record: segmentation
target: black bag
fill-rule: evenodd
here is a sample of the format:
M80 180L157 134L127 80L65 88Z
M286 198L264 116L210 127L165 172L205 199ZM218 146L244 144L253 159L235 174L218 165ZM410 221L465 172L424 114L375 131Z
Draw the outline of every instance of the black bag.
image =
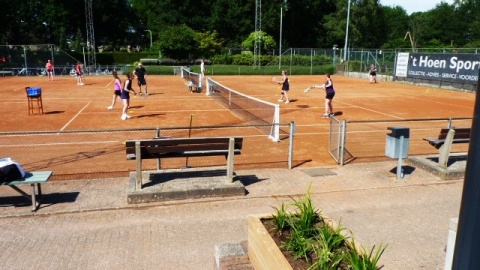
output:
M5 182L9 182L17 180L24 180L25 173L23 169L18 163L13 160L9 158L1 158L0 161L0 183Z

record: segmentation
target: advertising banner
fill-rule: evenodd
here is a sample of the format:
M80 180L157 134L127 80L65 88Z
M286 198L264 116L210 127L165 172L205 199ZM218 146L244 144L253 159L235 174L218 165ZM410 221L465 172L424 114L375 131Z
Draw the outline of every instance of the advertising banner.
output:
M472 54L449 54L415 53L409 53L407 76L409 78L415 78L431 80L446 81L460 83L477 84L480 61L480 55ZM401 65L400 59L404 59L405 56L399 54L397 58L397 70L400 63Z

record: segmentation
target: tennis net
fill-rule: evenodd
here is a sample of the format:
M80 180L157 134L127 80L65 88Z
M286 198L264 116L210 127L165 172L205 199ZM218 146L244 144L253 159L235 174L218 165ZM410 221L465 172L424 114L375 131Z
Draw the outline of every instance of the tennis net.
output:
M202 80L200 79L201 75L197 73L192 72L184 67L182 67L181 71L181 75L185 80L190 81L197 86L197 87L202 88L201 82Z
M249 96L224 86L208 77L207 76L206 85L206 94L214 99L222 105L231 111L236 115L250 124L255 124L263 132L268 135L271 140L280 141L280 106L277 104L270 103L254 97Z

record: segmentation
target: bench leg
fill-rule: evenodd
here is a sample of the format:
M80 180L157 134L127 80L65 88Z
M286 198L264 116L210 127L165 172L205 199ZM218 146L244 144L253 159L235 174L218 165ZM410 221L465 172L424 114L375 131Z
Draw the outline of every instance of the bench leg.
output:
M32 194L31 192L32 208L32 212L35 212L38 208L36 197L35 184L31 184Z
M234 138L230 138L229 143L229 147L227 161L227 181L231 183L233 183L233 177L234 159L234 145L235 141Z
M140 142L138 141L135 142L136 160L137 165L136 168L136 190L138 190L142 189L142 183L143 185L142 176L142 170L141 172L142 164L141 153Z
M455 130L451 129L450 129L445 139L445 143L439 148L439 166L440 166L445 169L448 167L448 163L449 155L451 150L453 139L455 134Z

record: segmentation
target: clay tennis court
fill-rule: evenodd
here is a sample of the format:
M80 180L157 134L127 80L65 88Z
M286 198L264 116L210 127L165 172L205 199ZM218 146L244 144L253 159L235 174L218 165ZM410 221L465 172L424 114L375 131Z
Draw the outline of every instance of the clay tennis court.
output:
M106 110L112 101L113 76L85 76L85 86L77 86L75 78L70 76L57 76L53 82L46 77L0 77L3 86L0 92L2 96L0 109L1 117L0 131L38 131L107 130L149 128L187 127L191 127L241 125L246 123L203 92L190 94L185 85L185 80L178 75L165 76L151 76L147 77L150 96L146 99L132 98L129 113L133 118L121 121L121 103L116 103L114 110ZM360 120L389 120L472 117L475 97L473 93L391 82L381 82L371 85L367 79L350 78L332 75L336 92L333 104L337 119ZM89 172L89 165L100 162L89 156L93 151L105 160L105 171L128 171L134 168L134 162L125 160L124 146L120 143L126 136L108 135L112 141L111 148L85 143L68 145L68 150L53 141L51 136L43 142L41 137L1 136L0 149L1 156L10 156L23 164L27 170L51 169L58 175L78 171ZM324 111L324 92L320 89L312 89L309 94L304 94L303 89L314 84L323 84L324 76L289 76L291 85L289 93L290 104L281 103L281 123L294 121L297 127L294 138L294 167L333 166L337 164L328 153L329 119L322 118ZM275 104L281 95L279 85L272 82L271 76L209 76L214 80L230 88ZM44 114L28 115L25 87L42 87ZM266 140L251 142L257 146L245 152L262 152L262 144L276 144ZM368 145L370 134L366 133L358 143ZM435 149L425 143L418 147L434 153ZM20 153L12 149L14 145L28 147ZM65 164L66 159L77 162L73 168ZM285 150L287 142L279 142L276 147ZM42 145L29 152L28 144ZM438 127L425 128L431 136ZM384 139L387 129L375 133ZM386 145L379 144L368 147L374 147L381 151ZM134 134L129 134L127 138L136 139ZM126 76L121 75L122 82ZM61 138L62 142L69 139Z

